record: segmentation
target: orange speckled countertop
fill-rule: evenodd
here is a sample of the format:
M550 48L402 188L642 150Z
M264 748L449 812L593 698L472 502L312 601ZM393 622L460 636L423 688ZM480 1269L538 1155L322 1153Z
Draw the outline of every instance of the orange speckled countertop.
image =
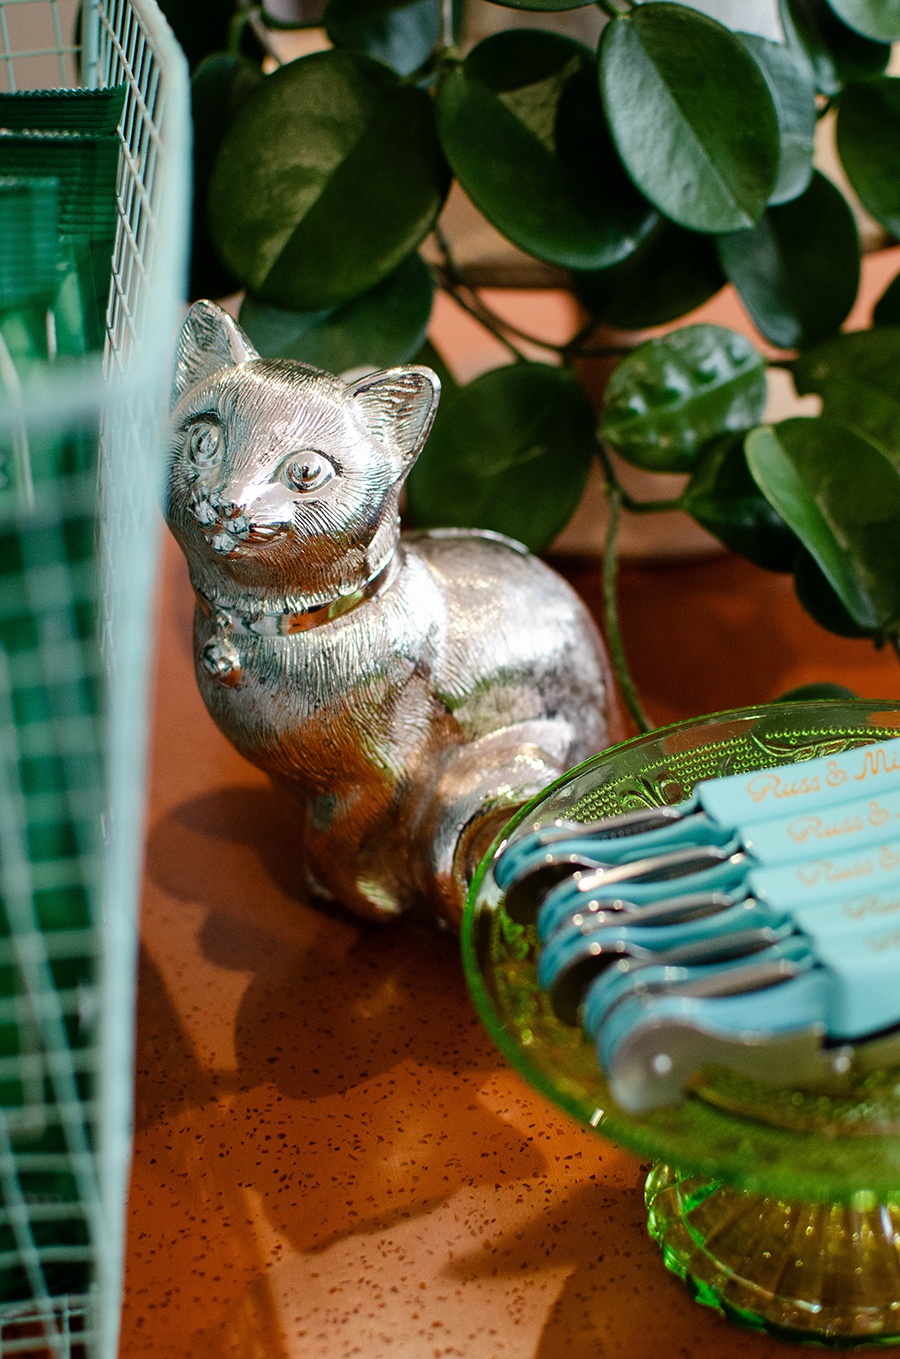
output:
M468 1002L455 940L418 926L380 930L307 905L297 884L291 810L215 730L196 691L191 666L191 593L178 552L169 540L165 552L139 1000L137 1111L122 1352L126 1359L430 1359L450 1355L472 1359L777 1359L782 1343L736 1329L691 1301L646 1237L637 1160L571 1122L523 1084L494 1050ZM794 601L789 580L725 557L687 565L625 569L621 608L637 680L653 719L659 722L766 699L802 682L834 678L873 698L899 695L900 675L894 658L820 632ZM566 572L594 607L600 599L596 568L570 565Z

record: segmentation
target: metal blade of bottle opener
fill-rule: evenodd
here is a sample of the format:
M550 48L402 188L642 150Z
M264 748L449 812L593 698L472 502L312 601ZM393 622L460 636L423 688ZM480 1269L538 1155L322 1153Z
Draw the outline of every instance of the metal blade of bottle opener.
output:
M595 1038L615 1007L631 996L640 997L674 995L704 997L724 996L762 990L790 979L815 965L816 957L809 940L793 933L752 953L743 953L736 957L697 964L667 961L639 962L630 958L621 959L595 978L586 992L580 1014L581 1024L587 1034Z
M724 989L717 990L713 977L695 978L691 987L690 970L672 973L670 985L626 986L618 998L595 993L582 1015L596 1037L598 1056L618 1101L628 1108L645 1109L679 1098L689 1078L704 1066L725 1065L761 1080L795 1084L810 1080L815 1067L818 1079L869 1061L875 1051L883 1061L900 1059L900 987L898 981L900 930L864 919L843 929L807 930L792 940L805 954L793 953L796 974L778 983L735 991L724 978ZM784 1059L793 1044L795 1065Z
M730 847L709 846L698 849L690 847L665 854L655 854L616 864L589 865L582 868L563 867L563 888L573 892L573 905L595 893L610 898L621 884L628 884L626 890L629 898L640 901L642 892L648 891L648 900L656 896L674 895L676 889L666 890L664 884L725 862L731 857ZM508 915L519 923L532 923L545 896L557 886L561 865L552 865L555 876L551 882L542 881L540 869L511 884L504 901L504 907ZM699 889L707 884L700 882Z
M776 918L770 910L749 899L711 917L671 924L606 923L602 917L579 928L574 925L557 931L539 957L537 971L539 984L548 994L552 1008L560 1019L574 1024L587 989L598 975L623 956L659 965L713 962L753 953L791 934L793 925L789 917Z
M847 892L845 882L858 874L864 879L875 872L882 856L843 855L827 861L828 873L818 863L745 871L740 854L725 858L722 852L708 847L695 855L694 862L713 862L714 868L669 881L707 889L660 898L649 895L658 884L647 882L628 884L629 893L637 899L610 910L604 898L582 892L587 874L579 884L560 884L542 907L537 928L544 944L538 962L538 981L550 994L555 1011L573 1021L588 986L619 955L628 954L635 960L660 962L665 951L693 943L692 962L724 957L733 934L755 927L799 933L822 942L854 934L861 919L866 924L900 909L900 870L892 865L893 850L887 853L883 870L886 875L882 892ZM690 866L682 854L679 867Z

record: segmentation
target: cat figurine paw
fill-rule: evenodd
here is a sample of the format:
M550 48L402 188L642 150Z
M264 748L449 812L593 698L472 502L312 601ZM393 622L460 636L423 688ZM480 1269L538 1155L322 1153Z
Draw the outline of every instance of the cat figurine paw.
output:
M521 545L496 533L452 529L400 534L399 499L404 480L425 442L439 398L439 380L426 366L400 366L348 383L296 361L261 359L238 325L214 303L194 303L181 330L175 355L167 520L187 559L196 599L194 638L196 678L210 715L236 748L302 804L304 833L296 854L314 887L364 917L386 920L424 902L439 919L456 929L475 865L511 812L572 766L619 736L606 655L593 621L572 588Z

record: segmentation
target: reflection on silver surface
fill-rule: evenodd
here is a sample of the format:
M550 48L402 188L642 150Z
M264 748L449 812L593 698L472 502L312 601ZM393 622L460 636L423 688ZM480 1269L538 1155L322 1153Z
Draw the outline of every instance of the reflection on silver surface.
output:
M212 717L238 750L301 800L306 809L304 846L296 849L317 889L369 918L391 918L424 899L440 919L457 928L469 874L495 832L513 809L610 740L608 669L597 629L577 596L559 576L512 541L495 534L451 529L399 536L398 500L403 480L426 440L440 388L431 369L410 366L377 373L350 384L295 362L260 360L240 328L214 304L200 301L188 313L176 351L167 516L187 559L197 600L194 635L197 682Z

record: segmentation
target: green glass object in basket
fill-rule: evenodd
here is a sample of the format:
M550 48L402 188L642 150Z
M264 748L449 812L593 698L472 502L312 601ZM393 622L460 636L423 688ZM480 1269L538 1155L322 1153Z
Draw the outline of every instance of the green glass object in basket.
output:
M666 1266L686 1280L700 1301L718 1307L733 1319L776 1335L840 1346L900 1342L900 1066L837 1076L815 1089L786 1089L713 1067L697 1072L682 1103L633 1116L615 1106L587 1035L558 1021L536 979L536 929L511 921L492 873L493 851L485 858L473 883L463 924L463 953L468 982L483 1021L505 1055L528 1080L565 1110L603 1135L657 1161L646 1183L650 1232L661 1246ZM715 715L657 731L615 747L572 771L516 815L500 838L506 841L560 818L583 822L643 807L681 803L699 781L814 758L900 735L900 704L852 700L782 704Z

